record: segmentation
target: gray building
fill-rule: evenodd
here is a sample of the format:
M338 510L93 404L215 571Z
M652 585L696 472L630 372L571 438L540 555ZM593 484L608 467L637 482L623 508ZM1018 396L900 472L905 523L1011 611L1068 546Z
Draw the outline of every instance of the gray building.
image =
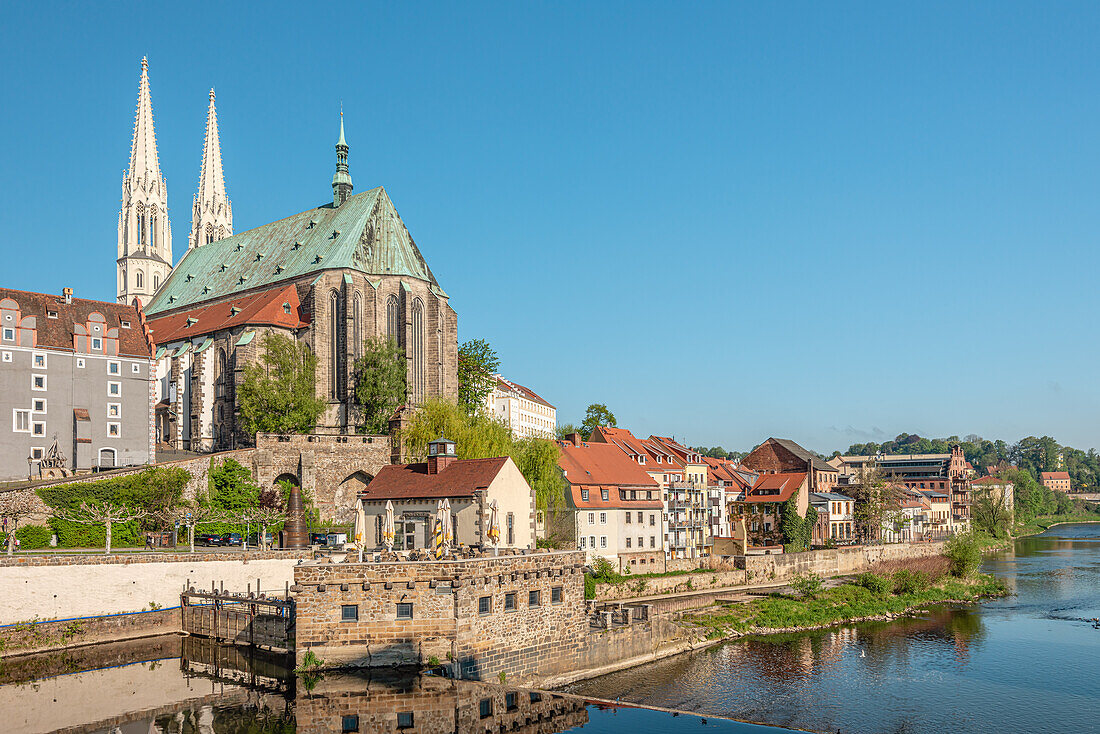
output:
M60 296L0 288L0 415L6 418L0 425L0 481L53 476L89 470L152 463L154 455L153 412L153 344L140 306L73 298L69 288Z

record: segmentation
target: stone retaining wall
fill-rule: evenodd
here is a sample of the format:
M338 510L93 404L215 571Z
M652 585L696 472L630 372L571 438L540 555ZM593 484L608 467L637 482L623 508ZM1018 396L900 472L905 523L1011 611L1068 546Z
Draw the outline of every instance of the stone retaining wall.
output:
M728 571L704 572L663 577L636 578L630 577L618 584L601 583L596 585L596 601L614 601L646 596L665 594L675 594L714 588L742 585L746 583L746 572L742 570L726 570Z
M182 632L180 610L175 608L129 614L56 621L36 621L0 627L0 638L4 657L16 653L22 654L79 645L108 642Z
M851 546L798 553L751 556L745 557L747 583L763 583L771 581L785 581L799 575L810 573L827 576L854 574L868 570L874 564L885 561L943 555L944 542L933 543L891 544L876 546Z

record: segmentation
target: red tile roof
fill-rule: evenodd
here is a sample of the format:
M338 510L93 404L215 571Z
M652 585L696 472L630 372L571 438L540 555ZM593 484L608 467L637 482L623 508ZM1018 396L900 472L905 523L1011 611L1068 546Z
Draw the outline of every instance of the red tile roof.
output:
M572 504L581 509L663 509L664 506L660 496L660 490L656 488L632 490L622 490L637 492L642 498L648 490L653 493L653 499L634 499L620 498L620 487L613 485L593 485L589 486L571 485L569 489ZM608 490L608 500L602 500L602 490ZM583 490L588 490L588 500L583 499Z
M745 502L749 503L758 502L785 502L796 494L807 478L807 473L785 473L763 474L759 476L753 486L746 494ZM778 494L765 494L761 492L778 490Z
M1054 472L1042 472L1042 480L1052 479L1056 479L1069 480L1070 476L1068 472L1062 471L1058 471Z
M583 442L578 446L568 441L558 441L561 450L558 461L567 481L572 485L603 485L657 489L659 485L647 472L615 444Z
M159 345L244 325L277 326L292 329L301 328L308 325L310 319L302 311L296 288L292 285L258 292L210 304L205 304L189 310L150 319L149 324L155 342ZM286 314L284 304L289 304L290 313ZM188 325L189 318L195 321Z
M972 481L971 485L1004 485L1010 483L1006 480L991 476L984 476Z
M656 441L639 439L626 429L614 427L598 427L593 432L590 442L595 443L605 443L618 446L622 451L633 457L638 456L644 457L646 462L643 468L647 471L652 472L681 471L685 464L667 448Z
M708 485L716 487L719 480L724 481L729 485L747 490L758 475L754 472L741 469L731 460L705 457L701 457L708 467ZM753 477L752 482L747 477Z
M70 303L62 296L0 288L0 302L9 299L17 304L20 319L35 317L35 346L75 352L75 326L85 327L94 312L104 316L108 333L117 330L118 356L151 358L155 350L144 327L145 315L141 308L130 305L79 298L72 298ZM58 313L56 318L48 318L47 311ZM130 328L122 327L122 321L130 322ZM105 338L114 338L105 333Z
M428 474L427 463L386 465L359 495L361 499L372 500L469 497L476 491L487 489L510 457L498 457L479 459L455 460L437 474Z

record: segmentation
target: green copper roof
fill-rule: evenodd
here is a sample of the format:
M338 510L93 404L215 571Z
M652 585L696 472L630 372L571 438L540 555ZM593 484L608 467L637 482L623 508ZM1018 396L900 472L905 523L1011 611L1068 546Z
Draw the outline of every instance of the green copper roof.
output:
M189 250L146 308L149 315L181 308L330 269L349 268L371 275L394 275L411 277L430 282L433 291L445 296L383 188L379 187L351 197L339 207L328 204Z

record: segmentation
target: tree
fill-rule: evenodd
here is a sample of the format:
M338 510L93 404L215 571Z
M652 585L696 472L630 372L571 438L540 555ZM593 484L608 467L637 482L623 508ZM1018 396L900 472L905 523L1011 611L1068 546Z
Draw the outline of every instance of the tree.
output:
M195 531L198 526L222 522L226 520L226 514L224 510L219 509L196 502L182 502L156 513L156 517L166 526L179 527L185 525L188 529L189 552L195 552Z
M257 433L308 433L313 430L327 406L324 400L316 396L316 374L317 358L305 344L299 344L282 334L268 333L262 338L261 345L263 352L258 362L249 363L244 366L244 381L237 393L243 428L251 441Z
M105 553L110 554L112 542L112 525L123 523L148 516L148 511L109 501L103 501L96 503L83 502L77 510L65 510L57 513L57 516L68 521L83 524L103 524L105 528Z
M1006 537L1010 529L1012 515L1004 496L1000 493L994 494L990 489L984 489L976 492L972 507L972 522L975 529L983 531L996 538Z
M404 352L393 338L378 338L366 339L362 356L355 361L353 368L354 399L360 413L360 427L365 433L377 435L387 434L389 430L389 419L407 399L407 364Z
M594 429L598 426L616 427L617 423L614 415L605 404L594 403L589 405L586 411L585 417L581 426L582 430L582 434L586 439L590 437Z
M880 538L884 520L891 511L899 509L900 491L888 481L881 469L872 463L868 468L862 470L857 483L846 488L845 493L854 499L853 517L856 535L864 542Z
M21 520L42 510L36 495L29 491L21 490L11 490L0 493L0 517L6 537L7 555L13 554L17 528Z
M443 436L455 442L458 458L465 459L510 456L535 492L538 509L543 510L557 506L564 497L565 481L557 463L559 448L553 441L540 438L516 438L506 424L482 412L469 415L460 407L443 399L433 398L426 401L413 415L400 437L410 456L422 459L426 457L428 442Z
M208 475L208 490L204 504L209 504L212 508L227 512L237 512L257 506L260 498L260 489L252 480L251 470L233 459L227 459L215 467L210 468Z
M497 354L485 340L475 339L464 342L458 349L458 402L469 415L477 412L484 404L494 385L494 376L499 370L500 361Z

